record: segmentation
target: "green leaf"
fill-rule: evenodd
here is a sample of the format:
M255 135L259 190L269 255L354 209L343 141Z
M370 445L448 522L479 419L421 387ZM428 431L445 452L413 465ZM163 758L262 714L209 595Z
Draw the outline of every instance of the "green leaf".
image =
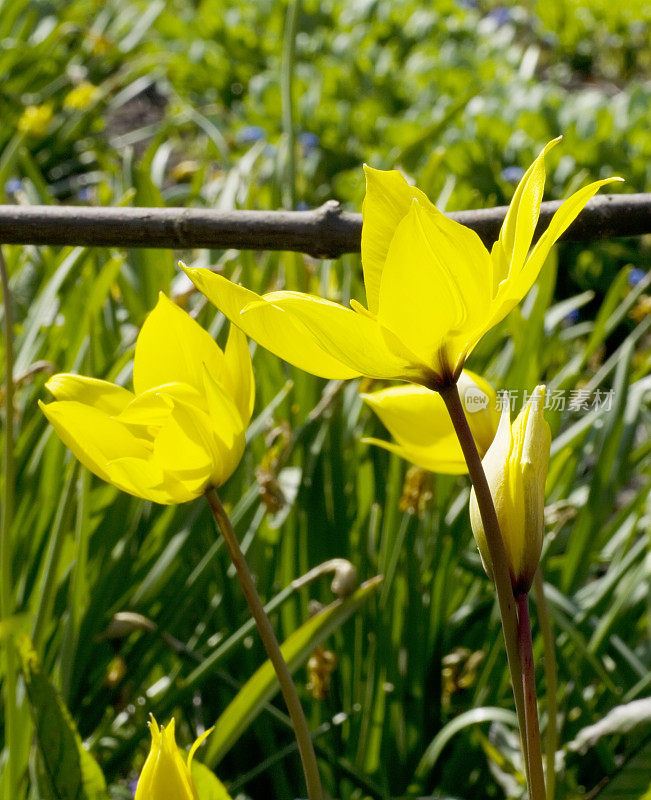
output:
M626 290L630 269L627 265L619 273L607 292L596 317L592 333L583 353L583 365L614 329L626 316L636 301L648 287L651 282L651 275L647 275L631 292Z
M279 688L277 678L271 664L268 660L251 677L216 722L214 732L210 738L204 760L213 767L220 761L248 726L262 710L263 706L275 695ZM292 674L305 663L314 649L347 620L382 583L382 577L376 577L364 583L347 598L335 601L292 633L281 646L282 653Z
M430 743L415 770L413 778L417 781L422 781L430 774L446 746L453 737L465 728L474 726L480 723L500 721L517 729L517 717L512 711L495 707L482 707L469 710L461 714L443 727Z
M84 748L74 722L55 688L49 679L42 671L28 636L24 635L19 639L17 644L35 731L37 747L42 761L41 773L43 780L40 789L48 800L108 800L107 788L101 769L94 759Z
M202 800L231 800L231 797L221 782L210 769L200 762L193 760L191 770L198 797Z
M642 698L623 705L619 705L612 709L598 722L581 729L574 738L567 746L569 750L579 752L584 754L597 743L601 737L606 735L626 733L639 725L651 726L651 698Z
M621 768L595 796L595 800L650 800L651 796L651 742L647 742L631 759L626 761Z

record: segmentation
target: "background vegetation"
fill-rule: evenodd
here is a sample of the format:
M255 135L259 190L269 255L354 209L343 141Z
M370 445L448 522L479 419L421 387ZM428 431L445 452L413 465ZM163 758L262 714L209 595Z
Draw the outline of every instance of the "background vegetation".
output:
M445 210L507 203L519 178L544 142L563 132L565 142L551 153L547 198L562 198L589 179L622 174L627 192L649 190L649 5L643 2L549 0L522 4L404 0L274 2L159 0L5 0L0 6L0 192L9 203L196 205L219 208L311 207L334 197L357 211L364 194L361 163L402 168ZM147 747L146 715L176 716L182 743L213 723L264 659L244 602L203 501L167 509L123 495L78 468L35 406L50 371L72 371L129 384L135 335L160 290L174 293L223 344L224 322L177 274L175 259L215 266L257 291L286 285L341 300L364 297L358 256L320 263L296 254L5 247L15 308L16 474L12 592L17 616L10 628L30 632L41 667L37 678L57 686L115 798L128 797ZM468 480L421 474L387 453L360 443L361 435L385 435L358 397L358 382L330 383L305 375L256 348L257 416L243 463L223 491L265 599L277 598L276 625L283 639L309 618L311 601L331 602L327 579L293 590L291 582L328 558L348 558L364 580L382 572L386 581L326 642L337 662L326 698L314 698L304 671L296 673L320 751L326 784L334 797L517 798L524 790L493 590L481 568L467 520ZM649 696L648 504L649 282L643 271L650 241L643 239L557 247L529 298L480 344L469 365L501 388L523 391L544 380L554 389L614 392L611 408L549 413L554 434L543 567L559 657L559 797L640 798L649 787L651 756ZM277 701L219 750L209 744L203 756L233 794L293 798L303 783L281 703ZM15 757L36 775L41 763L25 701L20 717L23 748ZM620 705L619 720L590 729ZM36 780L29 780L24 795L37 798ZM115 622L116 612L142 614ZM546 685L539 659L541 697Z

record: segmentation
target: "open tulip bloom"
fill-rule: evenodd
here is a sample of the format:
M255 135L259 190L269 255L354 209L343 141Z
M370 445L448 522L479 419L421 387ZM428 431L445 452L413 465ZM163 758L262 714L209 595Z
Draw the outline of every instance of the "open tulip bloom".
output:
M245 433L253 410L254 385L251 361L245 334L233 325L224 352L192 318L162 293L155 308L146 319L136 342L133 376L134 392L105 381L69 374L56 374L45 384L57 401L39 405L62 440L82 463L102 479L133 495L164 504L181 503L197 497L208 488L221 486L237 467L244 449Z
M617 178L602 179L581 189L564 202L535 246L531 249L545 183L545 155L558 139L549 143L526 172L516 190L497 242L489 253L475 232L441 214L420 189L410 186L400 173L365 167L367 187L364 203L361 247L367 307L353 300L350 309L322 298L290 291L272 292L261 296L201 267L184 269L193 282L228 318L270 351L307 372L327 378L367 377L406 380L436 389L456 381L470 352L485 333L504 318L531 288L552 245L574 220L589 199L605 184Z
M403 384L360 395L374 411L390 432L395 442L367 437L364 442L382 447L423 468L437 473L452 474L463 474L469 471L450 417L443 401L439 394L423 386L414 384ZM459 378L458 385L468 422L479 453L482 458L490 446L498 426L499 414L496 409L496 394L493 388L479 376L464 369Z

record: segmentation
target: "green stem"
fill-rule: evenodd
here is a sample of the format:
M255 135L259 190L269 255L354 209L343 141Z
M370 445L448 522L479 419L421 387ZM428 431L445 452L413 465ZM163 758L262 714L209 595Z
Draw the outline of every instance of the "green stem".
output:
M439 392L446 406L462 449L474 488L490 555L509 667L519 725L525 766L528 762L524 697L521 673L520 651L518 645L518 623L514 598L506 554L493 501L478 451L462 406L456 383L439 388Z
M293 104L293 81L296 33L301 0L290 0L286 15L283 42L281 68L281 91L282 125L284 135L286 151L285 172L282 186L283 198L283 206L293 209L295 205L296 177L295 160L295 138Z
M256 626L255 620L251 619L243 625L216 649L212 653L201 659L201 663L185 678L181 680L180 686L183 691L188 691L201 684L205 676L213 672L218 663L250 634ZM326 574L335 573L335 581L340 575L342 581L355 568L343 559L331 559L315 567L303 576L294 580L263 607L267 615L279 608L297 591L315 581ZM169 702L176 704L175 694ZM168 710L164 704L162 708Z
M524 692L527 747L529 767L529 788L530 800L546 800L546 794L542 760L534 666L531 630L528 607L528 593L522 593L517 596L518 618L518 634L522 666L522 683Z
M554 800L556 776L555 771L555 757L558 744L557 709L557 695L558 685L557 666L554 635L548 611L544 590L543 578L539 567L534 578L534 594L539 625L543 639L545 681L546 689L547 722L545 739L546 757L546 778L547 800Z
M309 800L323 800L323 793L314 749L308 725L293 681L270 622L256 589L254 581L238 542L234 529L215 489L206 490L206 497L235 567L242 588L268 656L274 668L292 721L305 776Z
M12 527L14 503L14 442L13 431L14 409L14 393L13 324L12 303L7 269L3 254L0 248L0 280L4 305L3 330L4 334L5 378L4 406L5 410L5 430L3 456L3 469L4 475L0 531L0 620L8 620L13 612L13 569ZM10 800L16 797L18 792L17 763L19 747L18 712L16 695L17 673L16 653L11 638L6 638L6 668L4 684L5 746L8 750L6 783L4 783L5 797Z

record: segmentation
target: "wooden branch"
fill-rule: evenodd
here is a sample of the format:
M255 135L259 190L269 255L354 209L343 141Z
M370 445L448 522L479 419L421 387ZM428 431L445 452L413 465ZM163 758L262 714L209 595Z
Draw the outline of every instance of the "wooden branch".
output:
M69 245L136 248L285 250L301 252L320 258L334 258L348 252L360 252L362 215L343 211L337 201L328 201L319 208L308 211L217 211L192 208L158 208L0 205L0 244ZM591 240L651 233L651 194L601 195L592 199L562 238L569 240ZM488 247L497 238L507 207L457 212L448 215L475 230ZM542 203L537 236L545 229L560 201Z

